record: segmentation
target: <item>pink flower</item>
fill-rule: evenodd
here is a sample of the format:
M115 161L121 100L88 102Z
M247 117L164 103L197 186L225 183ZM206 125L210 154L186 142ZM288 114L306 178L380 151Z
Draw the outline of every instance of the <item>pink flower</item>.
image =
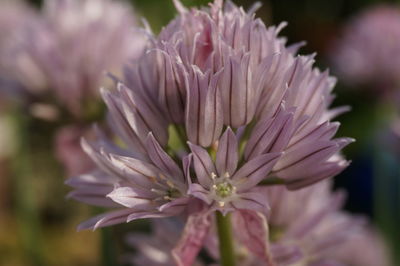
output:
M75 178L73 197L88 202L105 202L101 197L106 197L125 208L113 214L98 217L84 227L90 228L113 223L148 217L160 217L176 215L186 210L192 196L201 200L208 206L210 212L218 210L224 213L240 210L251 210L267 214L268 204L264 193L260 191L260 184L277 180L291 189L298 189L335 175L344 169L349 163L338 154L340 150L354 140L347 138L333 139L339 124L329 120L345 109L327 110L334 97L330 94L336 80L312 67L313 60L312 56L294 56L297 47L285 47L284 39L276 37L281 27L267 27L251 12L247 13L229 2L222 6L222 1L216 1L207 9L187 11L179 2L174 1L181 15L173 21L156 37L149 37L148 48L139 59L126 66L123 80L114 77L117 89L113 91L101 90L108 109L110 126L124 146L118 147L112 139L100 137L97 141L83 143L85 149L101 171L101 178L94 173L89 184L86 176ZM96 180L103 185L103 174L111 175L106 183L110 186L114 181L114 189L100 190L98 194L90 192L90 185L96 187ZM170 133L174 133L180 145L172 147Z
M377 265L388 265L385 247L376 235L372 233L371 229L365 226L365 220L361 217L353 216L341 210L343 202L343 192L331 192L332 187L330 182L325 181L320 183L291 193L281 187L272 187L266 188L271 210L267 218L270 232L269 239L264 240L270 243L270 251L274 262L278 265L302 265L306 266L327 265L365 265L359 257L364 257L353 251L360 247L356 242L362 239L372 239L365 242L363 251L370 254L371 263ZM259 265L259 258L249 256L247 265Z
M188 10L175 0L180 15L163 29L161 33L152 40L152 49L136 64L126 68L124 84L132 90L139 90L161 109L168 123L180 125L184 124L187 139L193 144L208 147L214 145L220 137L224 126L229 126L238 132L238 139L245 133L250 138L245 148L244 159L248 161L256 156L270 152L284 152L273 168L270 175L284 180L290 189L296 189L335 175L347 167L348 163L338 152L353 140L349 138L333 139L340 123L330 121L337 115L347 110L346 106L329 111L329 106L333 100L332 90L336 80L326 71L322 73L312 67L314 56L294 56L299 45L285 47L285 39L277 36L283 25L267 28L260 19L255 19L253 12L247 13L230 2L214 1L208 9L196 9Z
M88 133L88 129L77 125L71 125L61 128L57 133L55 139L55 153L57 158L61 162L65 169L68 176L75 176L79 174L82 174L94 168L94 164L82 149L80 143L81 137Z
M363 266L370 266L379 265L386 266L393 265L390 260L388 249L384 240L382 236L371 227L364 227L358 234L352 235L344 242L339 246L329 251L328 256L335 258L340 261L346 265Z
M19 38L16 40L16 44L3 52L9 56L2 59L9 62L6 72L1 75L23 87L27 94L39 94L43 97L43 92L47 91L54 95L60 105L64 107L72 114L81 118L90 112L99 95L98 91L100 86L106 86L105 71L121 71L123 63L138 56L144 48L145 36L136 30L137 23L130 7L125 4L107 0L46 0L43 9L29 24L17 29Z
M192 152L195 171L198 183L191 184L189 188L189 194L201 199L211 206L211 210L218 210L225 214L231 211L243 209L261 212L266 214L269 208L264 192L258 190L257 186L268 174L281 155L280 153L269 153L260 155L245 163L242 167L238 168L239 153L238 150L238 140L232 130L228 128L220 139L216 155L215 166L206 150L198 146L189 143Z
M331 57L337 68L344 80L350 83L367 84L371 83L382 86L393 85L397 86L399 82L400 60L400 9L395 6L374 6L362 12L353 18L344 29L341 38L336 42L336 46L332 50Z

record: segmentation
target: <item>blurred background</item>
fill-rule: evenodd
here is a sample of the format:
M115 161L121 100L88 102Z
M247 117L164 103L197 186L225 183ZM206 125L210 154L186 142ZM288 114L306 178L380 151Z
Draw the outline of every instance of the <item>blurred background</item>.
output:
M338 83L335 89L337 97L333 106L350 105L353 109L337 118L342 124L338 135L352 137L358 140L345 149L345 156L352 160L352 164L340 175L335 178L335 185L348 191L347 210L354 213L367 215L383 234L397 260L396 265L400 265L400 185L400 138L398 134L396 120L398 113L395 102L389 100L400 92L400 87L393 86L392 90L399 89L388 96L372 83L344 82L334 64L335 51L334 44L343 37L343 27L359 13L375 5L396 5L396 1L358 0L338 0L332 1L310 0L271 0L262 2L262 6L257 13L269 26L286 20L289 24L282 32L282 36L287 36L290 43L306 40L307 45L301 48L300 53L305 54L316 52L316 65L322 69L330 68L332 74L338 77ZM8 266L29 265L102 265L116 265L113 255L124 250L123 240L113 238L112 230L125 231L133 227L146 229L146 225L138 222L94 232L76 232L76 225L98 211L65 198L69 190L63 183L65 175L62 167L53 153L55 141L52 137L57 126L38 119L25 124L17 122L22 119L4 99L0 99L0 265ZM132 0L131 3L138 14L146 18L156 33L173 18L176 13L171 0ZM207 5L208 1L202 0L181 0L187 6ZM253 1L234 0L235 4L250 7ZM43 3L39 0L31 0L29 3L39 8ZM115 243L115 249L111 246L103 243ZM21 128L21 124L29 126Z

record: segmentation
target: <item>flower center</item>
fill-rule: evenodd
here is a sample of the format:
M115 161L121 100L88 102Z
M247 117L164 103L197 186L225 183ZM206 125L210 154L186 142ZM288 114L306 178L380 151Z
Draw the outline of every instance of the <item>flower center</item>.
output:
M219 197L223 198L227 197L231 195L233 191L233 186L229 183L225 181L218 184L214 185L215 187L214 188L216 193Z
M224 175L219 177L214 173L210 174L213 181L212 192L215 201L217 201L220 207L224 207L226 202L229 202L236 193L236 188L231 182L229 173L226 172Z
M167 190L167 196L170 198L177 198L181 196L181 192L177 189L175 188L171 188Z

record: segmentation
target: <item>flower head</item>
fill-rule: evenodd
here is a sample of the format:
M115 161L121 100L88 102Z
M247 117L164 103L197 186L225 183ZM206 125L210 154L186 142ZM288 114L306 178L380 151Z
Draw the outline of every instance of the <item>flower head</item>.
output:
M97 89L105 83L105 71L119 71L125 61L140 54L144 45L144 35L135 32L136 21L129 6L109 0L51 0L45 1L43 9L40 14L36 14L36 19L23 27L18 28L18 37L14 40L16 44L2 52L8 55L4 60L8 60L9 64L2 76L22 86L26 93L35 95L48 92L57 99L59 104L63 106L74 115L80 117L92 107L99 94Z
M336 41L336 45L332 51L331 56L341 76L349 83L368 84L372 84L383 86L397 86L399 82L400 60L400 8L393 6L375 6L364 11L353 18L344 29L340 41Z
M116 147L114 139L99 139L91 145L84 144L86 150L104 173L111 176L110 183L114 183L114 191L106 190L97 197L107 197L116 203L127 208L119 218L118 222L138 218L174 215L187 211L193 201L205 204L210 212L218 210L224 213L239 211L242 215L262 222L255 213L268 213L266 195L261 186L265 182L277 182L285 185L290 189L298 189L335 175L349 164L338 152L353 139L345 138L333 139L340 124L329 120L347 108L328 110L333 98L331 93L335 79L313 67L313 56L295 56L298 46L287 47L284 39L277 36L281 27L266 27L261 20L256 19L253 11L246 12L228 1L224 4L217 0L209 8L188 10L175 0L180 15L162 30L159 35L150 37L147 49L140 58L126 66L123 79L116 79L118 90L111 91L103 90L103 98L109 110L109 122L116 136L123 144ZM84 180L71 195L78 199L93 199ZM105 217L101 216L93 220L97 222ZM124 175L129 175L129 183Z

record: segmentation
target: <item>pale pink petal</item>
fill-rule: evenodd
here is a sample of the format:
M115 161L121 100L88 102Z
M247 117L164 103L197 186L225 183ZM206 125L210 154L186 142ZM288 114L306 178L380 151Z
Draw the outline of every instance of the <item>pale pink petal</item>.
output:
M267 221L263 215L253 211L241 210L233 213L233 221L236 235L241 242L254 254L262 259L267 266L272 266L276 265L272 258L269 246L269 231Z
M174 258L178 266L191 266L195 260L199 251L200 251L206 238L211 224L209 215L204 213L190 215L187 221L182 235L178 243L172 252Z

